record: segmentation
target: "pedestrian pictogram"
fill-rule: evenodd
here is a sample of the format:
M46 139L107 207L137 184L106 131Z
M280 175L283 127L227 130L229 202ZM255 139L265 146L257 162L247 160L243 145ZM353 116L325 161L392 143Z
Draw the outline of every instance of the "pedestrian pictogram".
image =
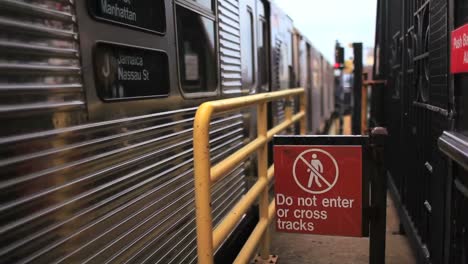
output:
M312 194L320 194L331 190L338 180L339 174L339 167L334 157L326 151L317 148L313 148L302 152L297 157L294 162L293 171L292 173L295 181L302 190Z
M313 182L315 181L316 184L320 187L321 187L320 180L319 182L319 177L329 185L330 185L321 175L322 172L323 174L323 166L321 162L317 159L317 155L313 153L311 163L310 162L311 167L306 171L310 172L310 175L308 184L308 188L311 188Z

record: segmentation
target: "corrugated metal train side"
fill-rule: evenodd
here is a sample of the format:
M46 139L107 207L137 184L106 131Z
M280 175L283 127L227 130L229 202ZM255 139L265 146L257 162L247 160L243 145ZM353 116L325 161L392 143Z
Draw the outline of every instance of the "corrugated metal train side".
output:
M309 132L317 133L331 108L316 118L322 94L334 88L325 84L325 61L307 40L300 42L300 68L293 69L293 21L271 2L256 0L226 0L212 1L164 0L151 2L163 14L158 30L129 21L147 11L137 5L126 7L125 17L112 18L113 10L124 10L119 1L94 1L6 0L0 2L0 119L4 125L0 131L0 263L193 263L197 262L193 183L192 127L196 107L206 101L304 86L309 92ZM210 137L213 164L232 153L248 142L255 129L251 111L217 115L211 123L212 131ZM254 164L248 160L213 187L213 213L216 225L245 192ZM278 124L284 117L284 101L270 107L272 123ZM161 74L150 86L143 82L147 72ZM296 84L293 76L301 76Z

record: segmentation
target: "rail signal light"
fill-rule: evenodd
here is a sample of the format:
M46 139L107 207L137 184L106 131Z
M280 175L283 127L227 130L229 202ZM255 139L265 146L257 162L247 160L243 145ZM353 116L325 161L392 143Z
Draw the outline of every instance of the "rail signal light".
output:
M336 47L335 48L335 61L334 68L337 69L343 69L344 67L344 48L342 47L337 43Z

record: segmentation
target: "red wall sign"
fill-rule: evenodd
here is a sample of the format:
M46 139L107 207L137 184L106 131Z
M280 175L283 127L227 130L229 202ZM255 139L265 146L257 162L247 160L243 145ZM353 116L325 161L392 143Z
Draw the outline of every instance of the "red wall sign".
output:
M274 147L276 215L276 227L278 231L298 233L362 237L362 146L325 146L279 145Z
M457 73L468 72L468 24L458 28L452 32L451 37L451 73Z

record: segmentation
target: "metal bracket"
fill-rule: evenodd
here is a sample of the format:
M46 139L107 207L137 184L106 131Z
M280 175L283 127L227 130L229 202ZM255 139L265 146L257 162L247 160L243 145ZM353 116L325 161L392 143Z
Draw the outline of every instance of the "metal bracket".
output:
M257 255L254 259L252 263L255 264L277 264L278 262L278 255L270 255L268 259L264 259L259 255Z

